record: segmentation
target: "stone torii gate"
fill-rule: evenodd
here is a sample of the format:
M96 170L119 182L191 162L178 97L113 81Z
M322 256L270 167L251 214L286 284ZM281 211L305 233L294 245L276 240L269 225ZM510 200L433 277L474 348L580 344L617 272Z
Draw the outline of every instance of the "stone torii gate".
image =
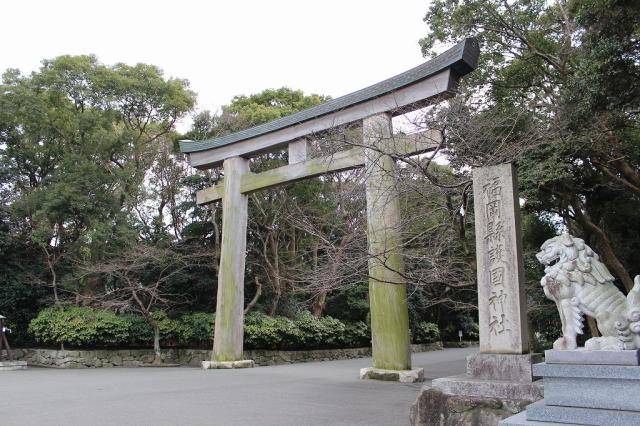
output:
M393 136L392 117L454 96L460 78L476 68L479 50L475 39L466 39L438 57L396 76L363 89L280 119L219 138L197 141L181 141L180 147L192 166L201 169L223 166L225 179L213 187L196 192L197 203L201 205L222 200L223 210L222 242L218 282L216 316L212 361L202 363L205 368L253 367L253 361L243 359L244 287L248 193L324 174L362 167L366 169L367 232L369 255L369 288L373 362L374 369L398 371L411 370L411 363L406 284L402 275L405 266L400 252L401 240L399 232L399 202L395 187L396 157L424 153L436 147L440 137L438 132L428 133L425 142ZM339 127L361 124L363 145L327 156L307 159L307 139ZM287 149L289 154L289 165L258 173L251 173L248 160L262 153ZM374 372L369 377L376 378Z

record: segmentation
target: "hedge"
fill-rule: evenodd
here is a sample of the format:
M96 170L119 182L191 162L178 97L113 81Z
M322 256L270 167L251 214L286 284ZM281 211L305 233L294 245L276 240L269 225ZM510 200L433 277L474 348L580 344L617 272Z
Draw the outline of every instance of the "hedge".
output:
M28 332L39 342L46 344L57 344L62 343L77 347L132 347L153 345L153 330L142 316L129 314L120 315L110 311L86 307L66 306L62 309L52 307L44 309L29 324ZM317 318L307 311L300 313L291 319L279 316L273 317L257 312L252 312L245 316L244 337L245 349L295 350L331 348L365 347L370 345L370 327L362 321L352 322L344 322L328 316ZM161 337L161 345L165 347L209 347L212 341L215 319L213 314L201 312L188 313L176 318L170 318L163 312L159 311L152 314L159 325ZM415 325L413 334L415 343L429 343L440 339L437 325L424 322Z

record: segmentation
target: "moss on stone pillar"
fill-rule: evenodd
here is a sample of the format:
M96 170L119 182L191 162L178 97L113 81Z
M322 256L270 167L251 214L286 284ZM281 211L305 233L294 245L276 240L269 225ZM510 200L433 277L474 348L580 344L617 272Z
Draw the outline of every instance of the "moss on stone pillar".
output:
M400 211L396 180L396 165L394 159L378 150L391 136L391 116L387 114L379 114L363 120L363 139L365 147L366 188L369 259L369 291L371 318L373 366L380 369L401 370L411 369L408 308L406 286L403 276L405 267L401 254Z
M213 354L213 361L237 361L243 359L244 286L246 247L246 235L248 208L248 196L240 193L241 179L242 175L249 172L248 160L237 157L224 160L224 175L223 221L220 265L219 269L216 313Z

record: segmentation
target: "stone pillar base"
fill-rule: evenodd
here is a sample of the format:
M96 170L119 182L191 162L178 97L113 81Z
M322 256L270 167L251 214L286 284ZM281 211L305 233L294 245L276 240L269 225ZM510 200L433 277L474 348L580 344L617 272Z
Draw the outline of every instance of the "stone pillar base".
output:
M516 400L478 396L452 395L425 385L411 408L410 415L410 424L414 426L443 426L476 425L495 425L501 420L523 410L532 401L528 400Z
M239 360L235 361L202 361L202 369L230 369L251 368L255 367L255 362L252 360Z
M533 382L516 382L501 380L497 380L477 379L468 374L435 379L432 382L432 387L445 393L445 394L475 397L484 397L513 400L524 400L530 403L544 398L544 392L542 380L538 380Z
M389 370L369 367L360 369L360 379L369 379L387 381L397 381L405 383L424 382L424 370L421 368L410 370Z
M22 370L27 368L27 362L25 361L0 361L0 371L21 370Z
M542 380L533 381L532 365L542 357L538 354L488 354L480 353L467 356L467 373L455 376L434 379L430 386L424 386L411 408L411 424L415 426L456 426L464 424L495 425L499 421L521 411L528 405L543 398Z

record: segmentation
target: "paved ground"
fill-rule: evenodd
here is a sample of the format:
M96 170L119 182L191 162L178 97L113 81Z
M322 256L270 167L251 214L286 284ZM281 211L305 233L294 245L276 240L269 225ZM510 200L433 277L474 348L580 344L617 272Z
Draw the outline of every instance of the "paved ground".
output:
M0 372L0 425L266 425L407 425L410 407L421 385L357 379L359 368L372 365L370 359L297 364L240 370L204 370L193 368L131 368L64 370L33 368L23 371ZM413 366L424 368L427 379L462 373L465 368L465 357L477 349L448 349L441 351L413 354Z

